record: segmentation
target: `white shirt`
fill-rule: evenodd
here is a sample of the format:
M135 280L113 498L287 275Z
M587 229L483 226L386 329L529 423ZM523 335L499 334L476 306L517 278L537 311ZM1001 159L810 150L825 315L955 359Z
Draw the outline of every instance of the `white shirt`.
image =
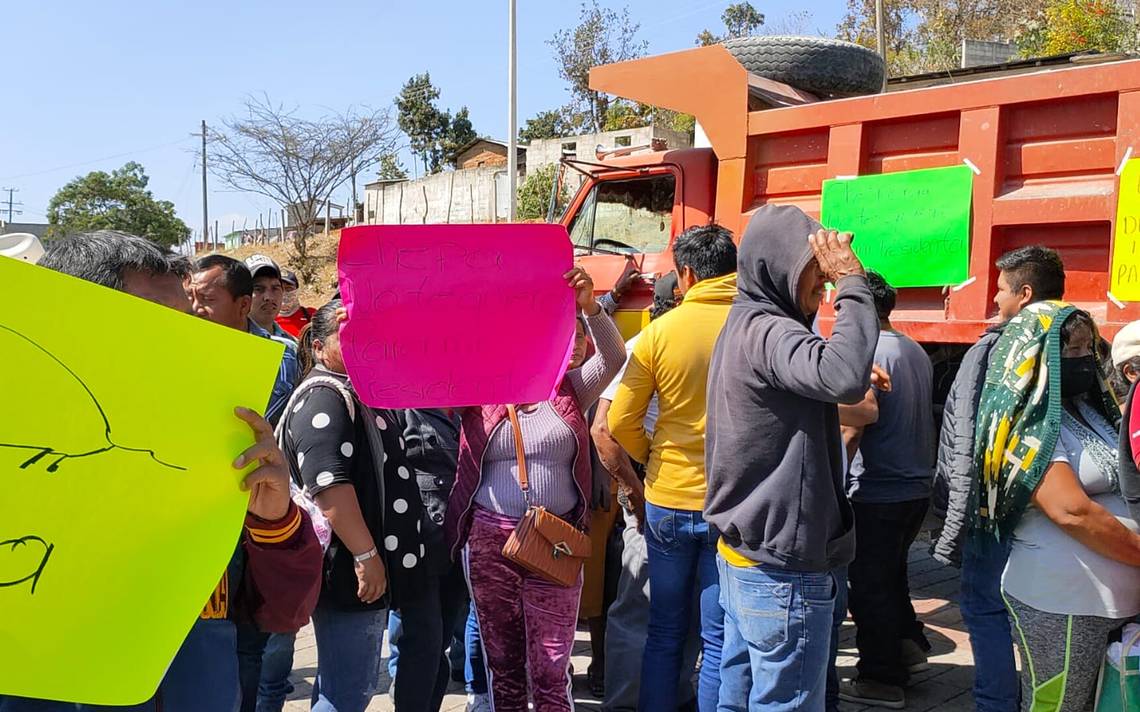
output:
M1011 553L1002 578L1004 592L1032 607L1053 614L1097 616L1114 619L1127 618L1140 614L1140 569L1108 558L1088 548L1056 525L1038 508L1029 504L1013 534ZM1140 531L1140 526L1129 517L1126 504L1121 496L1113 491L1104 469L1116 465L1105 461L1105 450L1091 453L1082 444L1080 435L1065 416L1051 462L1066 462L1077 474L1081 485L1092 501L1101 505L1132 531ZM1112 457L1116 458L1116 443L1108 440L1107 433L1094 434L1105 442Z
M635 345L640 337L640 332L625 343L627 358L625 364L599 398L612 403L616 396L618 387L623 378ZM658 396L654 394L648 404L644 424L647 435L652 436L659 414Z

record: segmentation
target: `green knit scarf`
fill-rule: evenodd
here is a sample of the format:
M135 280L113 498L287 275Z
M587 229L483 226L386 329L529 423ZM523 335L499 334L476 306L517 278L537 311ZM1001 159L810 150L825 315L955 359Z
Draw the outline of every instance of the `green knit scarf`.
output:
M1009 322L991 353L977 416L974 453L977 500L972 508L978 529L1003 539L1012 533L1050 464L1061 427L1062 403L1060 377L1062 325L1077 309L1063 302L1050 301L1030 304ZM1119 412L1114 397L1100 377L1098 394L1089 394L1089 401L1116 426L1119 422ZM1100 338L1094 332L1094 342Z

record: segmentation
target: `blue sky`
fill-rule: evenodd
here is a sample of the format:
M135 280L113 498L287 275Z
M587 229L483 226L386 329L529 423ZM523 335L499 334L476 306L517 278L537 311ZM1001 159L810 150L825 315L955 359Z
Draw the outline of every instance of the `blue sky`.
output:
M477 133L506 137L506 0L411 2L212 0L181 4L165 0L68 0L64 2L11 2L3 10L5 71L0 126L0 187L15 187L24 212L16 221L46 222L46 206L54 192L68 180L92 170L111 170L132 159L146 167L155 196L175 202L179 216L195 230L201 229L201 192L194 137L202 118L212 124L239 111L244 96L266 92L273 99L314 114L326 107L339 111L351 105L390 106L402 83L414 73L428 71L441 91L440 106L455 109L467 104ZM567 101L547 41L558 28L575 24L578 2L519 0L519 121ZM732 0L627 0L651 54L689 48L700 29L721 30L719 15ZM211 177L210 218L222 222L222 231L277 208L266 198L228 191ZM752 2L773 23L798 10L810 10L812 28L830 34L843 13L843 0ZM620 8L622 0L602 0L602 4ZM347 185L334 197L348 196Z

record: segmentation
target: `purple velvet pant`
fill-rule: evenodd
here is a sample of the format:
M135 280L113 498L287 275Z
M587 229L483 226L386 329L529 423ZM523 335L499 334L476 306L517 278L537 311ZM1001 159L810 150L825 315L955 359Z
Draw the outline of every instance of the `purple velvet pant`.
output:
M517 521L479 509L476 513L464 554L464 561L480 631L495 712L526 712L529 692L537 712L571 712L573 706L569 665L574 639L582 581L569 588L550 583L505 559L501 552Z

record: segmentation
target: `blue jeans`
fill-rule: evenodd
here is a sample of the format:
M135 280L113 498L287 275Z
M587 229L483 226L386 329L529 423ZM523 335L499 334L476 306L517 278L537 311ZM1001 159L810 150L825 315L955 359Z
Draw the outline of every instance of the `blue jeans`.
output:
M1015 665L1010 623L1000 590L1001 577L1009 554L1009 543L1002 543L992 537L971 532L966 537L962 554L960 609L969 634L975 663L974 692L976 707L979 712L1018 712L1020 697L1018 674Z
M838 695L839 685L839 679L836 663L841 627L847 616L847 601L848 597L847 580L847 567L841 567L832 572L836 581L836 595L832 621L832 629L827 676L825 703L826 712L838 712L839 699Z
M700 511L674 510L647 503L645 535L648 553L650 592L648 633L642 664L639 710L650 712L676 709L679 703L675 681L682 676L681 666L686 637L690 627L695 587L700 594L701 630L703 657L699 678L698 707L701 712L716 711L720 682L721 650L724 640L724 613L720 603L720 585L716 567L718 533L705 522Z
M294 659L295 633L285 634L274 633L270 635L263 654L256 706L256 712L281 712L288 695L293 692L294 687L290 680Z
M388 610L348 611L318 606L312 616L318 656L318 669L312 696L312 712L364 712L373 696L377 693L381 673L383 637Z
M465 627L465 639L466 657L464 669L465 674L466 692L476 694L487 694L489 690L478 623L474 606L469 606Z
M825 706L828 662L832 647L832 631L837 585L835 574L794 572L763 566L742 568L730 565L718 556L721 580L722 601L725 609L725 637L721 670L719 712L822 712Z

